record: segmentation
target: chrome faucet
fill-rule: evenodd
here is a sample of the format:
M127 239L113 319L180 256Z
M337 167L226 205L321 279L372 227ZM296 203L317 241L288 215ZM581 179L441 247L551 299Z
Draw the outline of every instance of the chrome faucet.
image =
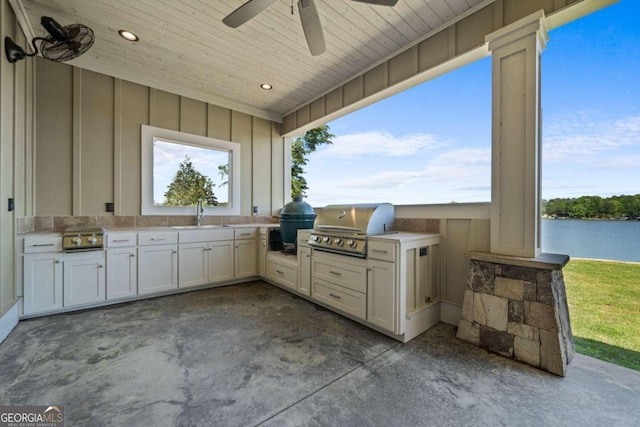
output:
M200 226L203 218L204 218L204 208L203 204L204 204L202 199L197 200L196 210L197 222L197 226Z

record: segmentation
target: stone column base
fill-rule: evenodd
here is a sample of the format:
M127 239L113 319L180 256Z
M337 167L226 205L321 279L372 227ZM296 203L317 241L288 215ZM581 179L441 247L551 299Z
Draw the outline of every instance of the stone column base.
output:
M520 258L486 253L472 252L467 254L471 259L468 281L468 288L465 292L462 316L456 337L503 356L515 359L560 376L565 376L567 367L575 353L562 271L569 259L567 255L542 254L535 258Z

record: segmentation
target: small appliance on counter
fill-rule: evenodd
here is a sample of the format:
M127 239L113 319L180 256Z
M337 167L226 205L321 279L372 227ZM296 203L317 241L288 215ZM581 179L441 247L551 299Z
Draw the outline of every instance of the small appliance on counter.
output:
M280 212L280 230L284 252L296 253L296 249L297 233L298 229L312 229L316 215L311 205L303 201L301 197L294 197L292 202L285 205Z

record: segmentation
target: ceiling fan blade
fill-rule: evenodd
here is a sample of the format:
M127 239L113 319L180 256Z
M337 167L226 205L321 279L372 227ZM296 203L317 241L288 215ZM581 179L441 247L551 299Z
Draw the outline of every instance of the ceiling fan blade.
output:
M222 20L224 24L232 28L236 28L254 17L276 2L278 0L249 0L231 13Z
M299 0L298 5L302 25L310 52L314 56L324 53L326 49L324 37L319 15L314 0Z
M354 1L370 4L372 5L389 6L395 6L398 0L351 0Z

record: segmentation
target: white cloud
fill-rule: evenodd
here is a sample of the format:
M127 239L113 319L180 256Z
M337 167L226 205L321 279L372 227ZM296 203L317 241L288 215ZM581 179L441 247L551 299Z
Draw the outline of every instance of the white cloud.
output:
M396 157L406 156L426 151L431 151L442 147L449 144L448 142L438 140L435 136L427 134L410 134L402 136L395 136L388 132L384 131L373 131L369 132L344 135L335 137L332 145L324 147L317 153L326 156L335 156L340 158L365 155L382 155Z
M545 126L545 133L543 139L543 155L545 161L553 161L570 159L575 160L606 152L612 152L623 147L634 146L640 146L640 117L629 117L619 120L595 120L584 113L564 117Z
M346 172L340 175L322 174L308 182L311 188L309 202L317 206L333 203L343 202L347 203L356 202L387 201L397 204L430 203L443 203L453 201L486 201L490 199L490 149L463 148L451 151L436 152L421 156L419 166L410 166L408 160L403 169L387 167L383 155L363 163L355 161L351 168L342 169ZM325 169L318 164L319 169ZM406 155L411 158L416 156Z

